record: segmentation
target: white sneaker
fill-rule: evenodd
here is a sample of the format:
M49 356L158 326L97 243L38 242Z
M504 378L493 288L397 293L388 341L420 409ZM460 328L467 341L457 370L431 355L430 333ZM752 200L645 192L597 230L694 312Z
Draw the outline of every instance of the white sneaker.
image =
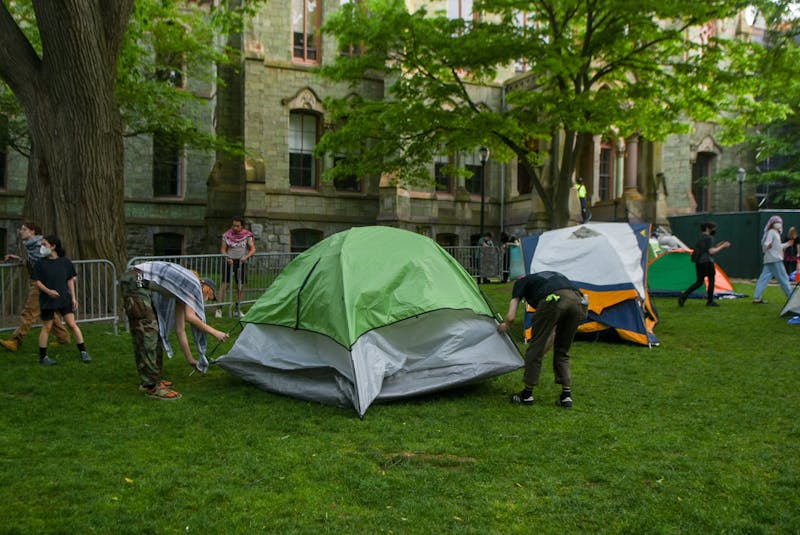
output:
M215 312L214 317L217 318L222 318L222 311L219 307Z

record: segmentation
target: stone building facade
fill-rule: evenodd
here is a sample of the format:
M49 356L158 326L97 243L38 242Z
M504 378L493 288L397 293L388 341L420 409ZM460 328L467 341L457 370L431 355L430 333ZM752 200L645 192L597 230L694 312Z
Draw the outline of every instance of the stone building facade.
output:
M181 149L165 152L170 163L163 165L164 148L157 139L139 137L126 140L125 214L129 235L129 256L156 254L198 254L218 251L219 238L235 215L243 215L256 236L257 250L264 252L300 251L330 235L357 225L391 225L427 235L445 245L472 245L478 240L481 213L480 178L485 180L485 227L494 233L525 235L544 227L545 220L540 201L514 161L501 164L489 158L483 166L477 153L457 155L454 163L474 171L473 179L439 177L440 187L404 188L381 176L362 177L336 184L320 181L322 170L336 163L335 155L317 159L310 151L329 125L323 101L327 96L345 97L355 90L320 79L314 68L339 56L337 43L317 31L325 16L339 8L342 0L276 0L266 3L243 32L228 43L241 51L241 69L223 74L225 87L194 85L188 72L186 88L208 99L200 122L244 141L248 158L218 158L213 154ZM698 123L691 133L656 142L638 138L606 139L593 135L575 174L585 178L594 221L642 220L667 225L667 216L702 211L736 211L736 184L707 184L704 178L725 167L740 165L745 156L735 149L722 147L716 140L716 125ZM19 223L26 173L24 158L8 151L3 153L0 198L0 237L4 250L14 250L14 230ZM513 67L501 74L497 85L472 88L478 100L500 108L504 89L525 84L525 73L515 73ZM712 23L706 31L725 36L741 35L749 28L743 18ZM386 96L383 78L365 79L356 92L375 99ZM577 196L570 207L574 222L581 219ZM431 162L431 178L435 180L439 162Z

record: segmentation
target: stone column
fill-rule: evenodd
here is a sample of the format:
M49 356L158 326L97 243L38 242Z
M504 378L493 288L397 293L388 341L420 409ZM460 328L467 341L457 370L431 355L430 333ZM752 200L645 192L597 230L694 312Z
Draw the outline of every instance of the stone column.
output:
M627 200L639 200L643 198L638 189L638 154L639 136L636 134L626 139L626 156L624 182L623 197Z

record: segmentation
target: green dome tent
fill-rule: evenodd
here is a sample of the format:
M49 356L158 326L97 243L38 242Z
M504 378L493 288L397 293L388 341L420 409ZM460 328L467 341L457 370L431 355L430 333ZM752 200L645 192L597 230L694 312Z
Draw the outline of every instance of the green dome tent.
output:
M516 348L507 336L496 334L496 317L470 275L450 255L428 237L389 227L360 227L335 234L312 247L292 261L242 319L246 326L229 353L214 361L229 372L270 391L319 402L354 407L362 417L373 400L394 399L438 390L516 370L523 365Z

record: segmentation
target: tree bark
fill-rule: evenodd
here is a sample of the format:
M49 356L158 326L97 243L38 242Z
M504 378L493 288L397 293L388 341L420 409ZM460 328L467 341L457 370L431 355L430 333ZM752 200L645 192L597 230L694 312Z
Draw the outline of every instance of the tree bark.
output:
M23 215L40 223L46 234L58 234L71 258L108 258L121 270L127 261L124 207L124 153L122 139L122 121L114 93L117 61L123 37L132 10L133 0L34 0L33 4L42 41L41 59L19 31L8 31L11 18L4 5L0 3L0 48L7 46L7 54L0 53L0 75L9 85L21 103L27 119L32 145Z

